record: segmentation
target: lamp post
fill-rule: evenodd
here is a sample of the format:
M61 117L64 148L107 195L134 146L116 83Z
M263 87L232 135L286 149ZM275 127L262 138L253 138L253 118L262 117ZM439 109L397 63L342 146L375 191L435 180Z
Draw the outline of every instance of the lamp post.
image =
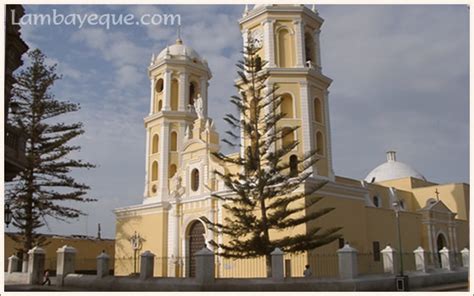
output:
M10 205L8 203L5 205L4 214L4 221L7 227L7 229L12 220L13 216L13 214L10 208Z
M136 264L137 260L137 252L141 247L141 243L142 239L139 234L135 231L134 235L130 238L131 245L134 252L134 274L138 273L137 272Z
M408 277L404 275L403 258L402 240L401 236L400 217L400 211L402 207L402 204L400 200L395 201L391 204L394 208L396 218L397 228L397 235L399 252L400 268L399 274L396 277L396 282L397 290L400 291L408 291Z

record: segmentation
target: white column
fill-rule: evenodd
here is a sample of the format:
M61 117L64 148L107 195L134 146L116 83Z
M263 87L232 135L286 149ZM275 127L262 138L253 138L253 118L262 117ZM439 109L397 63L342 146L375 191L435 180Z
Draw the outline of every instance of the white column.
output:
M164 81L163 100L164 100L163 105L163 109L164 111L168 111L170 110L171 94L171 85L172 75L172 71L168 69L165 70Z
M391 246L387 246L382 250L380 252L382 255L384 272L386 273L390 273L395 274L399 271L398 258L397 250L390 247Z
M358 251L350 246L347 242L342 248L337 250L336 252L338 256L339 277L342 279L354 279L358 274L358 264L357 257Z
M180 122L179 125L179 131L178 143L178 161L177 168L180 168L182 164L182 154L184 146L184 144L187 139L185 138L186 128L186 123L184 122Z
M140 278L141 280L145 280L151 278L153 278L154 272L154 261L155 255L148 250L146 251L140 255Z
M458 251L457 238L456 233L455 222L450 222L448 227L451 238L452 243L451 248L453 251L457 253Z
M57 257L56 280L56 285L63 286L66 275L71 273L75 273L75 260L77 252L75 248L70 246L65 245L62 247L57 249L56 254L57 252Z
M441 257L441 268L444 269L451 271L454 267L452 254L450 250L448 248L444 247L439 251L439 253Z
M160 150L159 173L159 183L160 189L159 191L161 196L160 197L161 201L167 200L168 194L168 176L169 154L169 139L170 135L169 133L170 129L169 122L163 122L163 125L161 126L160 139Z
M324 106L325 118L326 140L326 154L328 166L328 176L330 180L334 181L335 177L334 170L333 172L332 153L331 128L330 123L329 101L329 91L326 90L324 93Z
M150 137L150 130L151 129L147 128L146 135L146 146L145 165L145 183L143 196L146 197L148 197L149 177L149 173L148 171L149 163L149 155Z
M318 29L314 31L314 39L316 55L316 60L315 62L317 67L320 72L321 68L321 60L320 35L321 30Z
M244 30L240 33L242 33L243 42L243 46L244 52L247 45L247 39L249 34L249 30L247 29L245 30Z
M310 117L311 108L309 108L309 102L310 90L308 86L308 82L303 80L300 84L300 96L302 116L302 133L303 137L302 141L303 149L303 153L307 153L313 150L314 146L314 142L313 137L314 132L310 121L311 115ZM317 170L316 165L313 165L312 172L313 174L317 174Z
M272 266L271 271L272 275L272 279L277 281L285 279L284 278L284 265L283 261L284 261L283 257L284 255L283 251L278 248L275 248L271 253L271 258Z
M430 223L428 221L426 225L427 231L427 233L429 245L429 251L430 261L432 262L436 262L434 261L436 256L434 254L436 251L433 242L433 240L431 228L432 227Z
M208 82L206 77L202 77L200 80L200 92L203 104L203 112L204 118L207 118L208 114L208 91L207 93L208 87Z
M44 269L45 263L45 251L41 248L36 246L32 249L28 251L28 261L29 259L28 268L28 284L30 285L41 284L43 280Z
M272 94L273 87L273 83L270 83L268 79L265 84L266 90L266 95L268 95L267 99L270 100L271 103L266 107L265 112L266 114L273 113L274 104L273 99L274 101L274 94ZM269 152L274 152L276 148L276 143L277 145L276 141L270 148L269 146ZM272 127L270 132L272 135L275 134L275 127Z
M154 90L155 86L155 82L154 78L151 78L150 81L151 88L150 93L150 108L149 115L152 115L154 112L154 96L155 92Z
M269 62L267 63L268 67L275 67L275 55L274 34L274 26L275 20L271 19L266 19L266 20L262 22L264 33L263 31L264 45L264 51L265 55L264 59Z
M208 218L210 222L214 223L215 221L214 216L215 218L215 210L213 206L212 198L209 198L208 201L208 206L209 210L207 219ZM207 231L206 238L206 242L205 242L208 249L209 249L212 251L214 250L213 246L208 242L214 239L214 232L209 229Z
M427 270L427 259L425 254L425 250L420 246L418 248L413 251L415 259L415 266L417 271L426 272Z
M167 253L168 261L168 277L174 277L176 273L176 267L178 254L177 249L178 240L177 223L178 223L177 216L177 204L172 204L170 209L168 213L168 255Z
M179 105L178 110L183 112L186 111L186 108L189 95L189 74L185 72L181 72L179 76Z
M295 20L293 22L295 30L296 50L296 67L305 67L305 46L304 41L305 43L304 36L304 22L300 20Z

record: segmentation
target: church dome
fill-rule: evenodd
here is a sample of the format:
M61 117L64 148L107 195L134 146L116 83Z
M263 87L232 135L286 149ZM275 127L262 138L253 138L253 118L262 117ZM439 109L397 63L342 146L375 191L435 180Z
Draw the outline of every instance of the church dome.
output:
M380 165L374 169L369 173L365 179L365 181L370 183L403 178L408 177L412 177L423 180L426 180L425 177L410 166L404 163L396 161L396 151L387 151L387 162Z
M173 58L188 58L192 60L201 61L203 61L202 60L198 53L192 48L186 45L184 45L181 39L177 39L175 44L166 47L166 48L161 51L157 58L157 59L161 59L165 58L165 56L169 55Z

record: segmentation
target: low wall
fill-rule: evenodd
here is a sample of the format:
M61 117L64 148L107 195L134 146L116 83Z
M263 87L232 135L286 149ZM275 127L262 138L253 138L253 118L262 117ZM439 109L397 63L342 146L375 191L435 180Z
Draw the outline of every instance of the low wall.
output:
M5 272L4 275L4 279L6 284L27 284L28 282L28 273L17 272L13 272L11 273Z
M269 278L249 279L217 279L212 283L204 284L200 284L193 278L153 278L146 280L141 280L137 277L113 276L101 278L91 275L69 274L64 281L64 286L80 288L90 291L391 291L395 290L395 277L392 275L375 275L365 276L352 280L305 278L288 278L281 281L273 280ZM455 283L467 282L468 278L468 273L467 269L452 271L442 271L430 273L408 273L410 289L420 289L431 286Z

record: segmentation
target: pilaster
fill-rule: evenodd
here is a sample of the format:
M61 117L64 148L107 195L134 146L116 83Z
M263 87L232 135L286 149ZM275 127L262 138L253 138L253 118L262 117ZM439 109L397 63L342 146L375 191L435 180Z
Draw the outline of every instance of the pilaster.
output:
M203 104L203 112L204 118L207 118L208 114L208 91L207 93L208 87L208 81L207 77L201 77L200 82L200 92Z
M168 121L164 121L161 127L160 138L160 151L159 174L159 184L160 190L159 190L161 202L162 201L166 200L168 196L168 177L169 155L169 148L170 126Z
M178 110L183 112L186 111L187 103L187 99L189 96L189 86L188 88L189 82L189 74L186 72L181 72L179 75L179 99Z
M264 52L265 56L264 59L268 62L267 66L271 68L276 67L275 60L275 54L274 33L274 26L275 20L271 19L267 19L262 22L263 27L264 47Z
M156 79L152 78L150 80L150 87L151 85L150 94L150 107L149 116L151 116L154 112L154 108L155 108L154 104L155 90L154 91L155 85L155 80Z
M164 78L164 85L163 96L164 100L163 105L163 109L164 111L168 111L170 110L171 94L171 85L172 75L172 71L168 69L166 69L164 73L165 73Z
M296 44L295 49L296 47L296 67L300 68L305 67L305 53L304 22L298 19L293 21L294 26L295 30Z
M326 90L324 93L324 110L325 114L324 115L325 119L326 141L326 153L328 168L328 176L330 180L334 181L335 179L335 175L333 170L332 155L332 142L330 122L329 101L329 91Z
M300 96L302 115L301 113L302 123L302 127L301 125L302 130L303 142L302 140L303 148L303 153L307 153L313 150L314 142L313 137L314 132L312 127L310 124L310 114L311 110L310 110L308 102L309 102L310 90L307 81L300 81ZM313 165L312 172L313 174L317 174L317 170L316 165ZM307 169L310 170L310 168Z

